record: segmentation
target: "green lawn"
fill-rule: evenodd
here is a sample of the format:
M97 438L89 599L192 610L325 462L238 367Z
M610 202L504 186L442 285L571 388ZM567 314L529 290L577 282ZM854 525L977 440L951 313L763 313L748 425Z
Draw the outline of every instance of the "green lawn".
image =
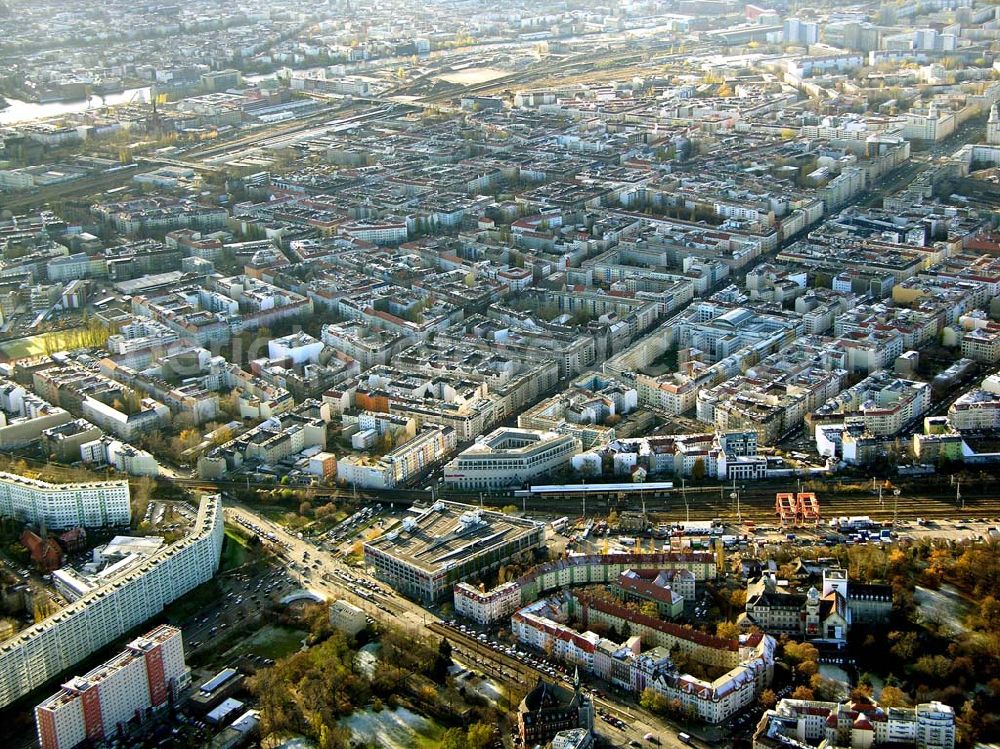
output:
M8 360L12 360L42 355L46 352L46 348L43 336L33 336L35 337L18 339L0 343L0 354Z
M53 331L33 336L7 341L0 343L0 357L9 360L38 356L50 352L66 349L78 348L82 346L100 344L102 336L106 341L107 332L94 333L82 327L60 331Z
M248 550L245 541L240 537L229 529L226 529L221 553L220 568L220 572L223 572L234 569L244 564L247 558Z
M256 632L239 646L239 653L246 653L276 660L298 651L301 647L301 643L308 633L297 629L267 625Z

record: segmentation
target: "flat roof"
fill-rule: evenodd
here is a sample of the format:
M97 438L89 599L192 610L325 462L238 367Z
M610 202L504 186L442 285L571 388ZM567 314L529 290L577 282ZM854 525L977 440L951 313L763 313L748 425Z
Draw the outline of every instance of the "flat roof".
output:
M101 554L105 556L118 555L139 554L150 555L164 545L164 538L157 536L138 537L134 536L114 536L101 550Z
M224 720L226 716L244 707L244 703L232 698L227 698L214 709L209 712L206 716L209 721L218 723Z
M231 724L230 728L234 729L242 733L247 733L255 728L259 722L259 712L255 710L248 710L240 716Z
M414 517L407 517L379 538L367 543L366 547L373 549L431 573L459 564L493 547L513 541L534 532L541 532L543 525L537 522L458 503L440 501Z
M208 681L200 685L199 689L201 692L209 694L228 681L235 676L239 672L234 668L225 668Z

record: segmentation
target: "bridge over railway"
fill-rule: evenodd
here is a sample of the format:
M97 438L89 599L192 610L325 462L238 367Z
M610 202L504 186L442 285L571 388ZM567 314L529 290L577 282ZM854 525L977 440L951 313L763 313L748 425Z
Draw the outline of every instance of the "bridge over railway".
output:
M320 603L325 602L326 598L321 594L310 590L300 589L291 592L279 600L282 605L288 605L297 601L305 600Z

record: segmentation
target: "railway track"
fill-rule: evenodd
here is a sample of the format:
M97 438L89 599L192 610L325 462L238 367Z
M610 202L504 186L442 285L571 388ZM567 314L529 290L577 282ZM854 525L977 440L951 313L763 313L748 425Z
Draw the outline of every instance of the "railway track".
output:
M875 497L859 498L852 500L821 500L822 518L858 515L867 515L876 520L887 521L892 519L911 520L920 517L929 519L959 517L1000 517L1000 499L967 499L964 506L958 505L953 500L923 498L903 501L902 497L896 507L890 497L880 504ZM772 500L762 503L741 502L739 510L733 500L689 502L687 507L678 497L670 500L645 501L646 512L655 517L676 520L707 520L719 518L724 521L776 522L777 518ZM545 502L531 501L526 503L528 511L549 514L581 515L581 501L577 500ZM642 509L638 500L607 504L587 500L587 515L604 515L612 509L617 511Z
M471 660L470 665L488 672L495 679L520 686L531 685L540 677L552 681L552 677L529 665L487 646L474 638L436 622L426 626L430 631L448 640L456 653L465 660ZM629 711L604 698L594 695L593 702L605 712L631 723L636 717L635 713ZM561 674L555 679L571 686L572 680L567 676Z
M677 488L654 495L642 492L640 484L635 490L604 497L587 497L585 515L605 515L612 510L644 510L655 517L670 520L706 520L718 518L730 522L740 519L757 523L773 523L777 519L774 509L775 492L795 491L792 482L767 482L741 485L739 508L730 495L733 490L728 486L695 487L684 490ZM889 491L884 492L881 503L875 494L841 490L835 480L812 488L820 499L822 518L857 515L868 515L878 521L946 518L1000 518L1000 493L984 482L963 484L960 501L956 501L956 490L949 488L932 488L921 490L919 484L903 485L898 499ZM310 500L356 501L361 504L392 504L398 507L431 503L431 493L417 489L377 490L353 490L315 486L295 488ZM517 497L506 493L483 497L484 504L493 507L512 505L531 514L579 516L584 514L584 501L579 497ZM193 478L173 478L166 480L187 489L209 492L246 489L271 490L281 487L275 484L257 484L236 480L208 480ZM480 504L480 495L445 491L437 494L438 498L469 504ZM29 464L45 465L45 461L26 459ZM77 475L66 468L67 479Z
M638 485L635 491L606 496L588 496L585 502L580 496L566 497L561 496L518 498L512 502L527 512L572 515L602 515L614 510L644 510L651 515L673 520L704 520L717 518L728 521L774 522L777 517L774 509L775 493L785 491L795 491L794 485L770 484L760 486L751 484L739 487L739 503L731 496L733 489L728 486L701 487L684 491L678 488L665 492L643 494ZM955 490L937 490L913 492L913 487L903 490L898 498L890 491L884 491L880 502L878 494L853 491L838 491L834 483L827 487L818 487L814 489L820 500L822 518L858 515L868 515L877 520L962 517L1000 517L1000 497L991 487L980 485L962 489L962 499L956 500Z
M469 659L471 665L488 671L497 679L508 683L521 685L531 683L546 675L533 667L496 650L468 635L437 622L432 622L426 626L433 633L447 639L455 651Z
M91 196L130 182L134 176L151 171L152 167L139 170L123 170L56 184L25 192L4 193L0 202L6 210L17 211L38 207L50 202L81 195Z
M489 92L515 84L526 84L535 79L550 77L556 73L583 66L592 66L607 59L607 55L600 55L589 52L573 56L544 68L534 68L505 75L481 83L469 85L444 92L433 94L420 98L422 104L440 104L460 97ZM613 57L620 63L639 62L646 58L644 53L627 52Z
M665 497L644 495L639 489L614 498L586 498L586 515L605 515L611 510L641 510L675 519L710 519L767 521L775 519L774 500L776 492L794 490L794 486L774 484L763 487L751 486L740 489L739 509L731 496L731 487L702 487L683 491L677 488L667 492ZM910 495L906 490L897 498L890 492L884 492L881 503L875 494L838 492L832 487L815 489L820 499L822 516L826 518L845 515L869 515L880 520L889 520L895 515L900 519L958 517L1000 517L1000 497L988 487L971 487L962 491L963 501L957 503L954 491L933 491ZM484 498L485 503L493 507L513 505L530 513L574 515L584 514L582 498L542 497L518 498L505 494ZM391 503L404 506L431 501L428 492L416 490L359 491L356 498L363 503ZM343 500L354 496L351 492L319 487L300 488L310 498ZM179 479L177 483L192 488L246 488L242 482ZM437 496L452 501L473 504L479 503L479 495L442 492Z

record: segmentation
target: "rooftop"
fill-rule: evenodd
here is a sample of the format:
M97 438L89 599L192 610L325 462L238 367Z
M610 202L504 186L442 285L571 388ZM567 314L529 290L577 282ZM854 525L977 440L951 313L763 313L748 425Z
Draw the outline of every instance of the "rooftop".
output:
M534 534L541 535L543 525L537 522L457 503L439 501L415 517L405 519L379 538L367 543L366 547L399 559L431 573L455 566L491 548Z

